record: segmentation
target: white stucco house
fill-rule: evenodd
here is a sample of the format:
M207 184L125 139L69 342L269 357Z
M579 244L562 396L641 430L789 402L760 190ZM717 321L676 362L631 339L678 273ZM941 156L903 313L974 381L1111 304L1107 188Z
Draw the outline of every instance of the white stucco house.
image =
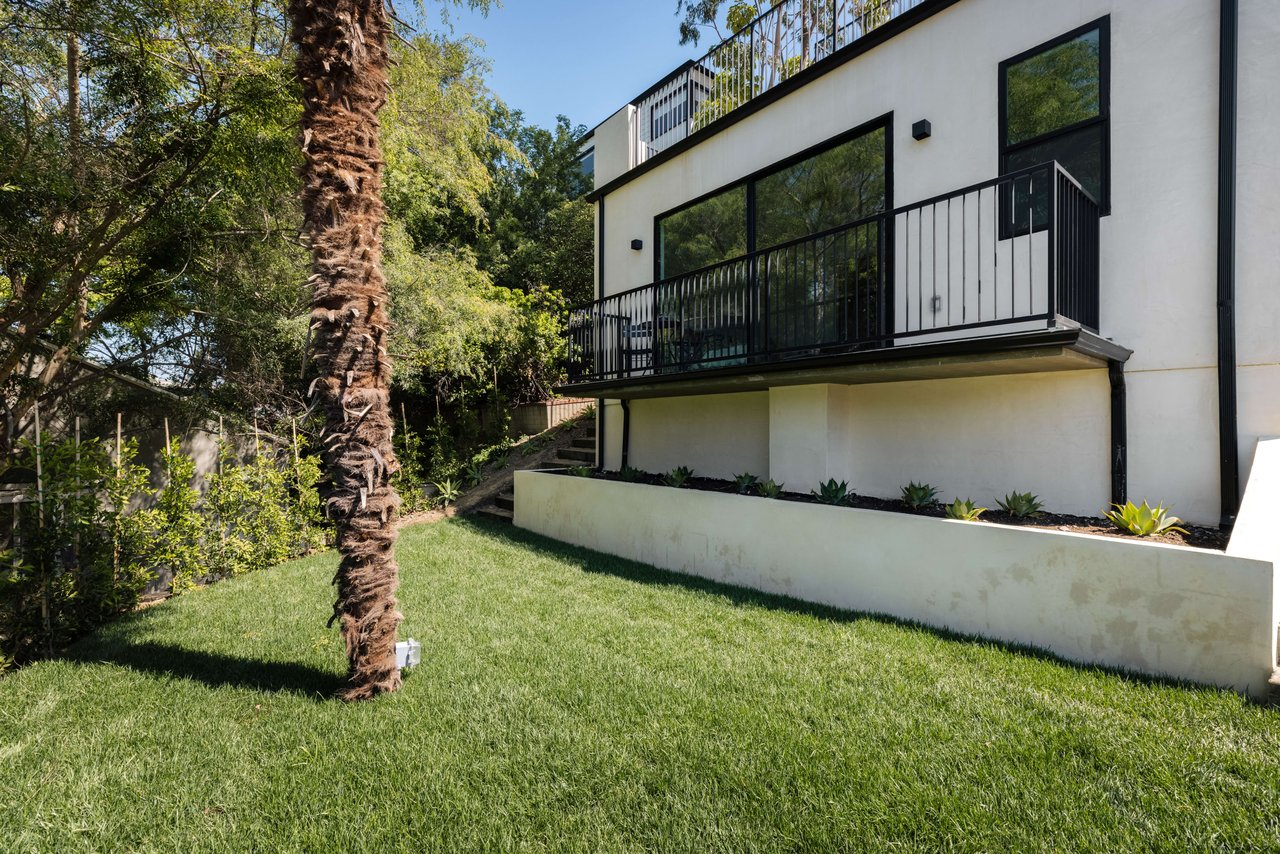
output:
M597 301L574 318L579 355L568 388L604 400L604 465L661 471L685 464L714 477L750 471L805 490L833 475L870 495L893 496L911 478L986 502L1015 488L1037 492L1057 511L1095 515L1115 496L1162 499L1197 524L1230 523L1257 436L1280 434L1280 85L1280 18L1267 0L1238 0L1238 34L1223 42L1219 0L916 0L791 0L632 100L592 132L597 218ZM1223 68L1238 76L1225 105Z
M597 299L571 315L569 394L600 399L599 464L660 472L683 464L714 478L750 472L804 493L833 476L864 495L892 498L911 480L988 505L1012 490L1035 492L1056 512L1096 516L1113 500L1163 501L1190 523L1233 526L1260 438L1280 435L1280 17L1267 0L783 0L747 27L632 98L583 140L595 175ZM1275 666L1275 588L1268 562L1265 580L1244 597L1262 598L1254 639L1256 674ZM1116 641L1092 637L1065 644L1066 654L1159 672L1195 671L1098 651ZM1005 631L977 618L947 625L1055 646L1030 632ZM851 603L918 617L926 608L855 597ZM647 555L654 562L697 571L701 557L662 557L686 544ZM805 582L758 577L748 583L795 593ZM558 534L527 501L523 516L532 527ZM604 488L563 479L557 490ZM620 553L595 534L578 540ZM643 521L614 520L614 535ZM806 598L845 601L818 589Z

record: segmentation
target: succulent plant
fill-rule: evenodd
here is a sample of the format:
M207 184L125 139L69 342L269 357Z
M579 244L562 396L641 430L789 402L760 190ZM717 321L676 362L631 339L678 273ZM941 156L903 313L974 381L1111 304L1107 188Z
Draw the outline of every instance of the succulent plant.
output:
M837 481L832 477L827 482L820 484L819 489L811 492L822 503L832 505L840 505L846 503L850 495L847 481Z
M755 475L748 473L735 475L734 481L737 492L744 495L749 493L760 484L759 478Z
M1117 504L1113 505L1114 509L1105 512L1106 517L1118 528L1136 536L1145 537L1172 531L1176 531L1185 534L1189 532L1179 526L1182 520L1168 513L1161 502L1152 509L1145 500L1139 507L1130 501L1123 505Z
M936 488L926 483L917 484L913 481L901 489L902 500L909 508L916 509L927 507L935 503L938 492Z
M441 506L448 506L454 503L460 496L462 491L461 484L454 482L451 478L446 480L432 484L437 488L436 502Z
M944 506L947 518L964 521L977 521L988 508L976 506L971 499L961 499L957 497L953 503Z
M688 482L694 475L694 471L690 467L684 466L680 466L663 475L663 481L669 486L679 488L686 486Z
M1022 518L1027 518L1039 515L1043 509L1043 505L1036 495L1028 492L1024 493L1014 492L1007 495L1002 499L997 499L998 506L1004 511L1015 517Z
M757 488L759 494L763 497L777 499L781 497L784 489L784 485L777 483L771 479L767 479L759 484Z

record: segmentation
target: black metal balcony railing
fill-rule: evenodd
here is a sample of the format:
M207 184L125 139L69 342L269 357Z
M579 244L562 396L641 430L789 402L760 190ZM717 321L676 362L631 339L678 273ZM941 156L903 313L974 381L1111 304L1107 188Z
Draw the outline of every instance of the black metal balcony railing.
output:
M568 328L570 384L700 370L967 337L1022 326L1038 328L1066 323L1097 331L1099 276L1098 236L1099 210L1095 200L1057 163L1047 163L635 289L612 295L571 311Z
M635 166L851 43L919 5L924 0L783 0L699 58L677 69L636 100Z

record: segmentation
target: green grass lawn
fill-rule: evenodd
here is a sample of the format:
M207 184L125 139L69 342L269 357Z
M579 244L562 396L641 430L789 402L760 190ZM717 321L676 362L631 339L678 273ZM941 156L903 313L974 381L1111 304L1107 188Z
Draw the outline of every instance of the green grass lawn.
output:
M34 665L0 681L0 849L25 851L102 850L705 850L948 848L972 850L1280 848L1280 714L1227 693L1148 683L889 621L828 611L684 578L494 526L454 521L406 529L399 548L405 632L424 641L424 660L397 695L350 707L327 699L344 667L336 632L325 629L335 557L320 555L195 592L117 623L73 649L65 659Z

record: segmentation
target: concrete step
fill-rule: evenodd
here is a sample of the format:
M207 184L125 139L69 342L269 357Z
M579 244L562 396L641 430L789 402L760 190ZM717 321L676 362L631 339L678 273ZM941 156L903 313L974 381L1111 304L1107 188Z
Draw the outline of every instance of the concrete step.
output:
M572 446L573 448L594 450L596 446L596 441L594 437L588 436L589 437L576 438L572 440Z
M514 494L510 492L499 494L493 501L497 508L514 511Z
M474 511L473 515L494 521L510 524L513 520L513 510L494 506L485 506Z
M558 456L563 459L575 461L582 463L594 464L595 460L595 454L594 449L570 448L560 449Z

